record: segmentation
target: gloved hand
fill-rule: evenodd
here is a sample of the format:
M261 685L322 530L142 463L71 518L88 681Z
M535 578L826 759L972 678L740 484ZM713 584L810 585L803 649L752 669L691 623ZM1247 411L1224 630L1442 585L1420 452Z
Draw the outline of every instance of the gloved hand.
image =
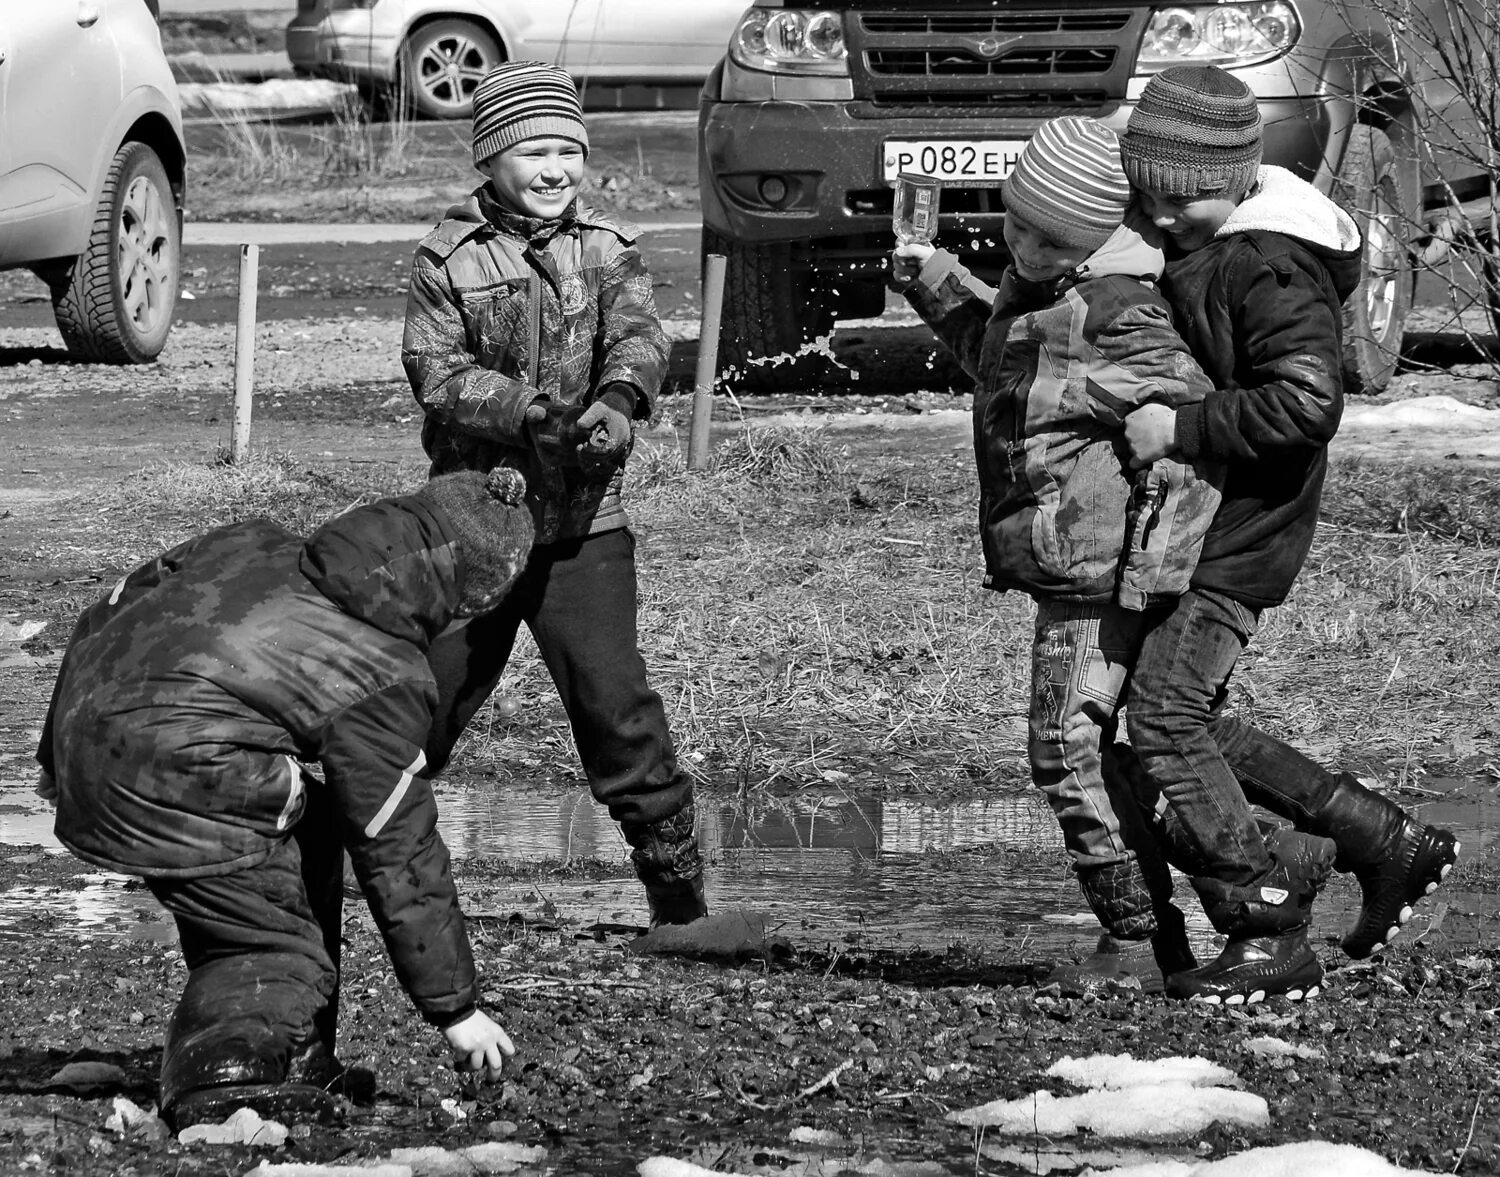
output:
M49 804L56 805L59 793L54 777L46 769L40 769L35 791L37 796Z
M587 407L577 421L577 428L584 439L578 446L579 461L586 468L609 470L623 464L630 451L633 439L631 420L636 397L635 390L626 384L612 383Z
M514 1056L515 1048L503 1028L481 1011L477 1010L466 1018L442 1031L452 1049L455 1069L461 1072L481 1073L486 1081L494 1082L501 1078L505 1058Z

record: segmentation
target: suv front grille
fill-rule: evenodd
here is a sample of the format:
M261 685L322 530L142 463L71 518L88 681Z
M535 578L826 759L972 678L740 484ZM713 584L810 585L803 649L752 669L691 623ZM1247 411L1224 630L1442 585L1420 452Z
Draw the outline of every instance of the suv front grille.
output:
M971 108L993 113L1049 116L1066 111L1084 112L1120 102L1124 97L1149 9L1142 7L1094 4L1067 9L923 11L849 10L845 33L855 98L879 108Z

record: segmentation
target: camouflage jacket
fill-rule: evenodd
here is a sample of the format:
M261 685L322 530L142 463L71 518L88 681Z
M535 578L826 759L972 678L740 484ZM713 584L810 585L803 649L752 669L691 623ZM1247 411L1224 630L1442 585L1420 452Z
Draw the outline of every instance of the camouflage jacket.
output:
M500 209L485 186L453 208L417 248L409 285L402 357L411 386L426 415L422 438L434 475L465 469L518 468L526 476L538 544L605 531L628 525L620 495L621 471L595 476L552 456L541 457L524 430L524 411L539 398L562 404L585 403L615 381L635 389L635 419L649 419L666 370L670 347L658 320L649 272L634 243L639 231L575 204L573 214L557 221L528 218Z
M133 571L81 617L65 652L37 756L58 787L57 836L77 856L107 868L149 877L188 877L229 873L261 862L304 815L307 789L330 789L343 826L327 835L342 838L400 980L425 1019L444 1026L475 1006L475 972L429 782L421 775L424 744L437 696L424 653L432 637L450 620L459 598L461 565L446 518L418 498L377 502L331 521L306 541L267 520L249 520L208 531ZM325 781L299 771L298 761L320 762Z
M1169 306L1150 281L1161 272L1163 254L1130 227L1122 227L1065 282L1044 285L1020 282L1010 269L998 292L973 279L951 254L938 250L905 293L913 306L976 381L974 436L980 487L980 528L988 588L1020 589L1038 597L1141 609L1169 600L1185 591L1219 500L1217 466L1162 459L1140 473L1131 470L1122 426L1126 414L1148 400L1177 405L1202 399L1211 386L1172 325Z

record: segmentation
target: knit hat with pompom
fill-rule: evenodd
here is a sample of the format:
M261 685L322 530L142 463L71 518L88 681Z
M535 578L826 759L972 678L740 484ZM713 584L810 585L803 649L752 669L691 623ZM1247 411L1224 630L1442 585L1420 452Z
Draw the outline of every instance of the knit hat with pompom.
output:
M434 477L417 493L442 512L454 533L463 562L464 574L457 616L473 616L496 608L527 562L534 537L532 514L525 502L526 482L518 470L497 468L487 473L467 471Z

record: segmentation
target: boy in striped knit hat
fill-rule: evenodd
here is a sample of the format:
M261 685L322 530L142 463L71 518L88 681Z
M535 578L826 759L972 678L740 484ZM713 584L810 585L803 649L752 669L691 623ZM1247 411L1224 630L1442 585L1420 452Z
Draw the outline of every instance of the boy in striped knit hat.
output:
M651 923L686 923L706 913L691 778L679 770L661 699L650 687L638 645L635 545L621 497L622 471L633 444L633 424L651 417L669 354L634 227L597 213L578 199L590 143L579 97L568 72L536 61L497 66L477 87L473 101L473 159L486 182L448 213L415 251L401 359L425 418L421 437L435 477L455 470L512 467L525 475L536 540L527 566L501 607L437 638L429 656L440 696L425 754L431 774L443 768L458 737L498 684L521 624L527 625L561 698L592 793L620 824L648 898Z
M1096 953L1080 967L1062 966L1051 979L1081 987L1108 979L1153 991L1195 964L1161 853L1129 787L1117 787L1102 765L1143 635L1151 623L1186 587L1219 500L1217 467L1167 458L1134 475L1128 467L1123 424L1131 410L1147 402L1186 407L1201 400L1211 387L1172 324L1170 308L1155 286L1164 254L1139 231L1114 132L1093 119L1064 116L1038 129L1004 184L1005 240L1012 258L997 292L978 284L951 254L922 245L898 245L892 260L893 281L975 381L974 430L980 487L980 525L988 588L1024 590L1036 601L1028 749L1032 775L1054 809L1085 897L1107 931ZM1297 837L1277 848L1266 882L1298 893L1315 888L1294 866L1304 847ZM1224 801L1235 826L1265 856L1259 829L1243 796Z
M1266 610L1284 601L1307 556L1317 521L1330 441L1342 414L1342 305L1359 284L1360 230L1348 214L1309 183L1261 160L1262 128L1257 99L1244 82L1216 66L1175 66L1152 77L1137 103L1120 144L1124 170L1168 246L1163 291L1215 390L1192 405L1147 404L1126 419L1125 436L1137 466L1169 456L1224 465L1223 497L1187 590L1145 636L1132 685L1127 728L1135 757L1110 758L1192 827L1213 829L1219 797L1235 791L1338 845L1334 869L1353 873L1362 887L1363 908L1342 945L1350 957L1367 957L1394 937L1416 902L1446 878L1460 849L1450 832L1421 823L1347 773L1332 774L1280 740L1223 714L1233 668ZM1265 862L1251 844L1208 846L1220 863L1220 892L1204 901L1229 940L1217 960L1168 982L1173 995L1231 1002L1318 982L1322 970L1307 941L1306 918L1288 923L1286 908L1264 904L1258 879Z

